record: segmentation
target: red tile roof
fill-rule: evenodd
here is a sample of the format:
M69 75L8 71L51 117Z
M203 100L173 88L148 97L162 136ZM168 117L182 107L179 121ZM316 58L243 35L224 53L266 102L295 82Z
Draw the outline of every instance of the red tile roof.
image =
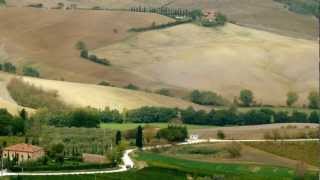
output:
M16 144L5 148L4 151L8 151L21 152L26 152L31 153L41 151L43 151L43 147L42 149L41 147L28 144L21 143L23 144Z

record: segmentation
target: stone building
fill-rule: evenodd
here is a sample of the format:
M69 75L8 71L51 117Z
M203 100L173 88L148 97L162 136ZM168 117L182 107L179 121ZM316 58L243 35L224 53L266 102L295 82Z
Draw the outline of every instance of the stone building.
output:
M19 162L31 160L36 160L41 157L45 155L45 153L42 147L32 145L28 144L17 144L10 146L3 149L3 157L6 158L10 158L11 161L14 157L17 157Z

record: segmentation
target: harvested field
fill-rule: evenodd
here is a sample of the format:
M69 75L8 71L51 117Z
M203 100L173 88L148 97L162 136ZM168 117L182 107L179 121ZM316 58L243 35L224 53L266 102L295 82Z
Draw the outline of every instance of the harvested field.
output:
M299 104L307 103L307 96L310 91L316 89L316 83L318 75L317 60L319 48L317 42L291 38L270 33L246 28L231 24L221 28L206 28L191 24L186 24L162 30L145 32L109 46L95 50L98 55L102 57L108 57L114 63L114 67L135 75L140 78L148 78L148 87L153 88L163 85L166 85L173 88L211 90L231 99L235 96L238 96L241 89L247 88L251 90L255 93L256 101L258 103L277 105L284 105L286 100L286 95L289 90L298 92L300 96ZM153 82L158 82L156 87Z
M318 24L315 17L303 15L291 12L282 4L278 3L273 0L222 0L156 0L149 1L143 0L81 0L73 1L63 0L6 0L10 6L24 6L33 3L42 3L44 6L49 8L57 6L57 2L62 2L66 5L75 4L80 8L88 8L97 7L115 9L127 9L131 7L136 7L140 6L145 7L159 7L164 6L168 7L192 9L200 8L207 9L213 9L221 12L227 15L228 19L245 26L272 32L293 37L311 39L317 39L318 35Z
M226 139L264 139L264 137L265 133L270 132L277 129L281 132L286 131L286 132L288 136L298 134L302 132L315 131L316 131L319 126L318 124L304 123L281 123L277 124L256 125L248 126L244 126L222 127L216 127L204 129L192 129L191 132L192 133L198 134L201 138L217 138L217 132L220 130L224 132L226 136Z
M80 52L75 48L75 44L79 41L84 41L89 49L93 49L111 44L122 40L129 37L128 29L133 27L148 26L154 22L159 23L165 23L173 20L172 19L155 14L136 13L119 11L101 11L79 10L70 11L38 9L32 8L5 8L0 10L0 44L9 56L9 60L21 67L25 65L30 65L40 70L41 76L52 79L60 79L84 82L90 82L97 83L103 80L107 80L112 83L115 82L125 85L129 83L135 83L138 79L131 80L132 75L115 68L106 67L80 58Z

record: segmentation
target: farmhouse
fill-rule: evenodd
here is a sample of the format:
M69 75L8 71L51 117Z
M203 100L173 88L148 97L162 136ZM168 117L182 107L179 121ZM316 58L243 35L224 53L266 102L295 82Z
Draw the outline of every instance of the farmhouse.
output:
M10 158L11 160L16 157L17 157L19 162L24 161L31 160L35 160L43 156L44 156L45 152L44 151L41 147L28 144L16 144L5 148L3 151L3 157L6 158Z
M216 11L212 10L206 10L204 11L203 12L203 18L208 21L211 22L215 20L217 12L216 14Z

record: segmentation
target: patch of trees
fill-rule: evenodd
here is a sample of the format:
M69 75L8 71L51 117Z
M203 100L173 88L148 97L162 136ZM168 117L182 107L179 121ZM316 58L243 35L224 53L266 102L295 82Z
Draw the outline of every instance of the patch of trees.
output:
M188 132L186 127L184 126L169 125L167 128L164 128L158 131L157 136L158 138L162 138L167 140L171 142L177 142L186 141L184 140L188 138Z
M130 110L127 113L126 121L128 121L138 123L142 123L161 122L167 122L171 120L172 119L177 117L178 113L177 109L160 107L151 107L145 106L147 107L142 107L138 109Z
M23 109L20 113L20 117L13 116L5 109L0 109L0 136L15 135L24 135L27 121L27 114L25 110Z
M33 4L29 4L27 7L39 8L43 8L43 4L41 3L35 3Z
M6 63L0 64L0 70L6 72L15 74L17 70L16 66L13 64L9 62L4 62Z
M6 1L4 0L0 0L0 6L1 4L5 5L6 3Z
M152 30L162 29L171 27L187 23L189 23L193 20L189 20L189 19L187 20L178 20L173 22L169 22L165 24L156 24L154 21L150 26L146 27L134 28L129 29L129 31L134 32L140 32Z
M60 127L80 127L95 128L99 127L99 125L101 121L101 116L98 110L91 108L78 108L69 111L61 112L57 112L53 114L46 118L48 120L48 124L53 126Z
M197 104L204 105L211 105L220 106L229 104L228 101L221 96L213 92L207 91L203 91L195 90L190 93L189 97L191 101Z
M75 47L79 50L80 50L80 57L84 59L89 60L98 64L103 64L101 65L109 66L111 65L110 61L105 58L100 58L93 54L89 54L89 52L86 45L83 41L80 41L76 43Z
M23 67L23 75L33 77L40 77L40 72L36 69L35 68L26 66L27 67Z
M259 109L254 109L244 113L233 110L234 109L213 110L208 113L202 110L197 111L190 107L185 110L181 110L181 118L184 123L188 124L211 125L223 126L230 125L256 125L260 124L281 123L289 123L293 122L302 123L318 123L320 119L320 114L316 111L312 112L309 116L306 112L294 111L291 115L286 111L274 112L273 110L265 108Z
M274 1L285 4L285 7L289 9L291 11L302 14L306 14L313 15L319 17L320 13L320 1L318 0L274 0Z

